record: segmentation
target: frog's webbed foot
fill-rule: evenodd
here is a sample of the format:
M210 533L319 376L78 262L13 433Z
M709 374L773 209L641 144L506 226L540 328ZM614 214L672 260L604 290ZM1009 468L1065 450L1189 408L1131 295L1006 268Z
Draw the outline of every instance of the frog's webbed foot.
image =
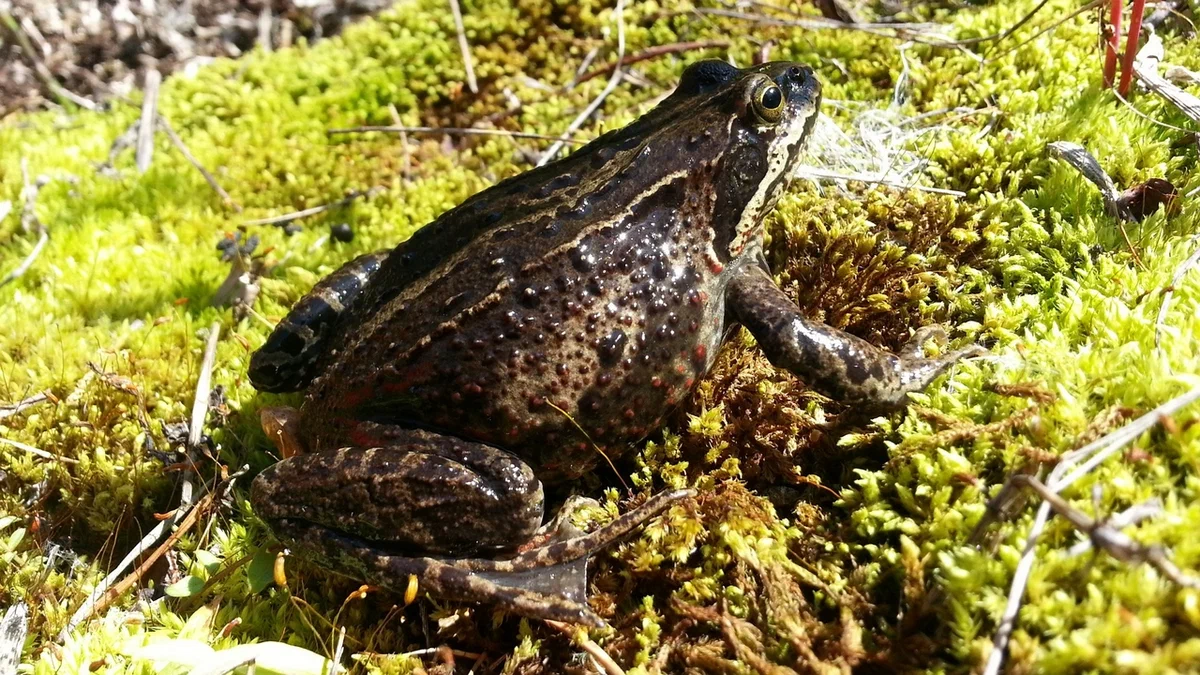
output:
M798 308L774 283L764 268L756 266L740 270L731 280L727 290L726 300L733 316L750 330L771 362L797 375L815 389L840 401L857 404L865 409L892 409L903 406L909 393L921 391L959 360L984 353L984 349L976 345L934 357L925 357L923 345L930 340L944 338L944 330L939 326L920 328L898 354L891 354L857 337L804 317Z
M589 609L586 602L587 579L586 567L590 554L624 537L675 503L696 493L691 490L677 490L656 495L640 507L621 516L595 532L561 539L553 535L568 533L572 526L556 527L547 531L551 541L505 560L410 557L386 552L368 541L304 522L285 519L275 523L275 531L311 556L321 559L335 569L375 584L403 592L409 578L415 577L419 587L433 596L454 601L490 603L505 611L530 618L547 619L598 627L605 622Z

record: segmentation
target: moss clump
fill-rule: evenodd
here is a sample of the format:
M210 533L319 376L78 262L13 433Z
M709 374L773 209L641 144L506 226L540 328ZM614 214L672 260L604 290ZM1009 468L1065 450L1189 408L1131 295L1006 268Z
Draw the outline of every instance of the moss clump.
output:
M1154 322L1175 269L1194 249L1200 222L1193 202L1125 228L1144 265L1137 264L1094 190L1044 151L1053 139L1084 143L1124 187L1157 176L1192 191L1196 149L1101 92L1093 19L1083 15L1024 45L1011 40L971 53L859 34L804 31L688 12L690 5L626 6L626 53L677 41L728 38L729 48L708 51L747 64L763 39L774 41L773 57L816 64L828 99L883 107L902 75L909 84L904 114L989 106L917 141L931 182L968 193L960 200L857 185L825 193L797 184L771 221L771 259L783 286L810 314L892 348L922 323L948 322L957 338L988 343L991 357L963 364L901 414L865 421L770 367L743 334L670 426L619 467L639 498L666 485L697 484L704 493L595 563L593 604L613 626L593 637L634 672L770 672L843 670L866 664L934 672L973 671L985 660L1030 515L996 528L982 550L967 540L991 496L1010 472L1048 462L1130 411L1144 411L1197 383L1200 285L1192 274L1178 284L1157 345ZM486 655L492 672L554 672L582 668L577 646L560 633L474 607L414 603L290 562L287 591L271 583L272 543L235 489L231 505L179 540L177 595L143 613L129 596L59 646L52 639L110 564L175 503L173 424L186 420L207 325L222 324L214 381L223 388L226 415L209 419L212 458L229 467L270 462L256 412L266 402L245 380L248 357L268 331L257 318L240 323L209 303L228 269L212 247L243 220L334 202L352 190L384 187L373 197L310 219L294 237L278 228L249 228L278 267L262 283L257 312L275 320L318 278L358 253L392 245L469 194L527 167L542 144L504 138L397 140L376 135L328 137L325 129L391 121L391 106L406 124L469 125L487 119L501 128L555 134L605 86L600 77L563 92L588 50L613 60L613 11L609 3L466 2L466 24L482 91L467 93L451 22L439 1L417 0L319 44L225 61L164 83L159 108L243 211L236 214L161 137L151 170L138 175L128 152L115 157L115 172L96 169L139 112L125 104L103 113L50 112L6 119L0 126L0 198L21 207L22 161L49 178L35 205L52 238L29 272L0 292L0 401L49 390L53 400L0 420L0 436L64 458L52 459L0 443L0 604L29 603L31 637L22 652L32 671L147 672L144 644L188 638L216 647L275 639L331 655L343 626L345 654L400 653L440 642ZM1051 521L1009 656L1016 671L1183 671L1195 662L1200 599L1144 568L1064 551L1077 537L1064 522ZM1086 509L1093 483L1108 514L1157 496L1166 513L1129 531L1142 542L1167 544L1183 569L1200 567L1196 467L1200 461L1200 427L1190 409L1065 495ZM625 124L672 86L689 54L639 63L643 85L618 87L586 134ZM964 38L1004 30L1033 6L1025 2L931 16ZM0 270L12 270L34 245L14 215L0 221ZM579 488L605 498L586 518L599 523L626 506L606 476ZM362 657L368 671L409 673L432 659ZM1169 60L1193 68L1200 66L1200 45L1167 35ZM1188 123L1158 99L1138 97L1141 113L1177 126ZM45 554L55 544L83 555L78 567ZM330 225L352 223L353 243L328 238ZM828 110L846 124L854 113L843 105Z

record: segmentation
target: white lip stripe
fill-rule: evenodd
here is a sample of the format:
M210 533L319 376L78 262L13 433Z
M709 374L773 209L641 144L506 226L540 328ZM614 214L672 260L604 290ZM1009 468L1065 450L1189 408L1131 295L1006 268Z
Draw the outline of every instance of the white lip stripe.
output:
M769 160L768 168L755 193L743 211L737 227L735 237L731 243L729 253L731 257L737 258L746 246L764 215L774 204L768 203L774 195L768 195L769 189L789 167L790 159L789 149L795 145L802 142L807 120L817 112L811 108L797 115L786 127L782 135L776 138L768 152Z

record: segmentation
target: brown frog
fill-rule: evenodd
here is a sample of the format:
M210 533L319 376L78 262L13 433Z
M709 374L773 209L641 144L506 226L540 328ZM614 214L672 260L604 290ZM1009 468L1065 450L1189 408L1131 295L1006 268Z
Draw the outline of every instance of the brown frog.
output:
M628 532L689 492L664 493L595 533L583 535L565 526L543 527L543 484L567 481L591 470L605 451L611 458L647 436L708 372L723 341L738 324L747 327L771 361L834 399L883 408L897 407L975 347L925 359L920 347L937 329L922 329L898 356L806 317L773 282L763 256L763 220L787 185L818 113L821 86L809 67L778 61L742 70L717 60L688 66L675 92L636 122L601 136L564 159L502 181L450 210L391 251L362 255L319 283L290 313L251 360L250 379L261 391L306 391L293 433L309 451L267 468L253 483L252 500L257 511L295 552L372 583L403 589L412 584L444 598L491 603L525 616L599 624L584 598L586 555Z

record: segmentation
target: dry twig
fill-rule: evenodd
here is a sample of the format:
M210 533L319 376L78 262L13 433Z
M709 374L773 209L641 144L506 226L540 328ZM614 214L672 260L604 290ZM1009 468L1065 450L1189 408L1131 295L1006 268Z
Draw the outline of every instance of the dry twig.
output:
M36 215L36 201L39 191L50 180L44 176L39 176L36 180L31 180L28 169L28 162L26 158L22 158L20 163L23 180L23 187L20 194L23 204L21 222L21 232L26 233L37 232L38 240L31 251L16 268L0 279L0 287L4 286L25 274L41 253L48 241L48 229Z
M48 392L42 392L12 404L0 404L0 420L16 415L31 407L50 400L54 400Z
M1139 51L1132 67L1133 73L1149 90L1165 99L1196 124L1200 122L1200 99L1175 85L1159 74L1159 65L1164 54L1161 38L1156 35L1152 35L1145 46Z
M449 0L450 5L455 23L458 41L464 64L466 74L467 86L472 93L478 93L478 88L474 71L469 45L466 38L462 15L458 0Z
M200 514L211 506L216 492L207 494L193 507L194 487L188 474L184 472L179 506L146 535L98 585L80 608L76 611L58 636L58 642L65 642L75 628L82 622L101 612L127 589L133 586L157 559L170 548L179 537L197 522ZM189 452L199 446L211 392L211 374L215 361L215 353L220 331L220 324L216 321L210 326L208 339L195 392L188 441ZM122 579L121 574L151 547L168 529L179 527L135 569Z
M69 101L83 108L93 111L98 108L97 104L86 98L70 91L60 84L39 56L37 51L30 42L26 33L7 11L0 11L0 24L4 24L14 36L21 50L31 62L38 77L55 96Z
M224 203L239 213L243 210L218 183L211 173L206 170L192 154L165 117L160 114L156 114L157 119L172 142L186 159L190 163L198 170L212 188L222 199Z
M1085 446L1064 455L1058 465L1052 469L1046 482L1048 491L1057 494L1088 474L1094 468L1153 427L1159 424L1161 420L1200 398L1200 386L1161 405L1127 425ZM1026 545L1011 584L1007 603L993 639L993 647L982 675L998 675L1012 634L1035 559L1036 544L1049 518L1052 507L1048 501L1042 501L1026 540ZM977 531L987 527L997 519L997 512L990 509L977 526Z
M679 53L696 50L722 48L730 46L728 40L700 40L688 42L679 42L651 47L614 62L587 72L572 83L572 85L579 84L600 76L609 75L617 68L652 59L663 55Z
M570 638L578 638L578 644L603 670L606 675L625 675L625 671L600 646L590 639L585 630L555 620L544 620L545 623Z
M139 123L136 155L136 165L139 173L144 173L148 170L153 156L158 94L161 83L161 75L157 69L151 68L146 71L142 112Z
M71 464L79 464L78 460L72 458L54 454L36 447L17 441L0 437L0 443L5 443L41 458Z
M1170 284L1164 292L1161 306L1155 324L1155 348L1161 350L1161 334L1172 299L1175 290L1182 281L1183 277L1200 263L1200 247L1197 247L1176 269ZM1189 240L1189 244L1196 245L1200 240L1200 234L1196 234Z
M361 197L370 198L382 191L383 187L377 186L364 191L354 191L338 201L276 216L246 221L242 224L248 226L269 225L278 225L321 213L329 210L347 205Z
M1013 476L997 498L998 500L1007 497L1006 490L1024 487L1036 492L1054 512L1064 518L1087 537L1096 548L1102 549L1118 560L1128 563L1147 563L1177 585L1193 588L1200 588L1200 579L1184 574L1169 558L1165 548L1155 545L1142 545L1120 531L1119 527L1105 520L1098 520L1073 507L1065 500L1035 477L1027 474Z
M600 93L571 123L563 133L539 159L535 166L542 166L549 162L562 150L568 139L581 127L583 123L593 115L607 97L620 83L623 77L623 72L619 66L614 68L613 72L606 86ZM625 46L624 0L617 0L615 12L618 34L618 47L616 63L620 64L624 56Z
M329 135L374 132L395 133L404 134L408 133L429 134L495 136L542 140L563 140L567 143L584 144L586 140L571 138L564 139L560 136L553 136L541 134L524 132L517 132L500 129L467 128L459 127L434 127L393 125L395 126L365 126L346 128L331 129L325 132Z

